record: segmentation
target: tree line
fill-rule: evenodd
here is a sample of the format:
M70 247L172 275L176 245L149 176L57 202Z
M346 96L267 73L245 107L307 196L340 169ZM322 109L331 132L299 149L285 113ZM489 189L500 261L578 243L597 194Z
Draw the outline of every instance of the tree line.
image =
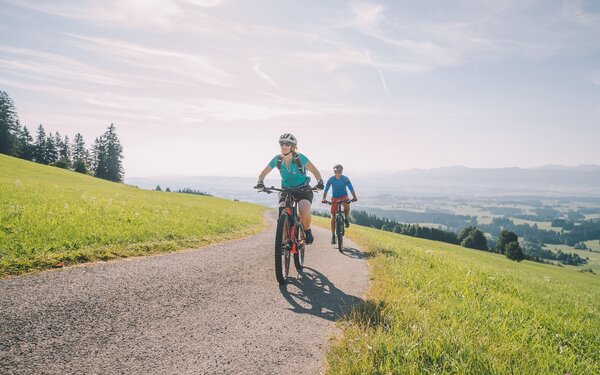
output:
M423 227L416 224L403 224L392 219L384 218L359 210L353 210L350 220L356 224L405 235L460 245L462 247L491 252L504 255L509 259L517 261L528 260L547 264L551 260L559 261L563 264L574 265L586 264L587 260L574 253L565 253L559 250L558 253L543 249L535 243L525 242L523 248L516 233L507 229L501 229L496 237L488 239L482 231L474 226L468 226L462 229L458 235L453 232L427 227ZM329 215L316 212L314 213L324 216Z
M556 253L551 250L543 249L541 245L536 243L529 243L525 243L523 251L529 257L534 258L531 260L541 261L542 263L544 259L549 260L553 260L558 261L566 265L573 265L577 266L579 265L586 264L588 260L587 258L583 258L576 253L566 253L559 250Z
M353 222L360 225L371 227L391 232L422 238L455 244L457 244L457 235L452 232L434 228L427 227L423 227L417 224L404 224L392 219L378 217L374 214L370 214L364 211L358 210L353 210L351 214Z
M408 223L431 223L440 224L452 230L458 231L466 225L476 225L477 223L476 217L467 215L457 215L452 213L448 213L427 209L426 212L417 212L405 210L391 210L387 209L371 208L369 211L377 215L384 217L388 217L401 222Z
M569 246L573 246L581 242L596 239L600 237L600 219L593 219L579 222L576 226L572 221L566 221L556 220L552 222L558 227L561 226L563 230L559 232L550 230L543 230L538 228L537 224L532 225L526 224L516 224L508 218L494 218L490 224L478 225L481 229L494 236L498 236L501 231L505 229L512 231L523 237L525 241L529 242L547 244L564 244Z
M194 189L189 188L185 188L183 189L179 189L174 192L179 193L180 193L205 196L212 197L213 197L213 195L209 193L202 191ZM163 191L159 184L157 185L155 189L157 191ZM165 192L171 192L173 191L169 188L171 187L166 187Z
M104 134L96 138L92 146L88 149L82 135L78 132L71 141L68 136L63 136L58 132L48 134L41 123L38 127L34 138L26 126L21 126L14 102L5 91L0 91L0 153L35 162L42 164L54 166L112 181L119 182L123 181L124 172L122 164L123 156L123 149L118 138L114 124L110 124Z

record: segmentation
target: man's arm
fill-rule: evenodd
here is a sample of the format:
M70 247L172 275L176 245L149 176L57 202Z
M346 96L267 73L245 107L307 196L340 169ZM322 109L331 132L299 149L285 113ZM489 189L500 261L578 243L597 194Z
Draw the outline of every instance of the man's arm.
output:
M348 178L347 183L347 185L353 197L353 201L357 201L358 199L352 184Z

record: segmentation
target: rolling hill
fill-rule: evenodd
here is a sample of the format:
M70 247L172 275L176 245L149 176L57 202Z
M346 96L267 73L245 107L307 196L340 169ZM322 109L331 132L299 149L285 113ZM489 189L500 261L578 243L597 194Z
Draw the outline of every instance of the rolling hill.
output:
M266 208L255 205L210 197L142 190L135 187L107 181L61 169L0 155L0 275L17 274L27 271L84 262L155 253L199 246L255 233L266 226L261 214Z

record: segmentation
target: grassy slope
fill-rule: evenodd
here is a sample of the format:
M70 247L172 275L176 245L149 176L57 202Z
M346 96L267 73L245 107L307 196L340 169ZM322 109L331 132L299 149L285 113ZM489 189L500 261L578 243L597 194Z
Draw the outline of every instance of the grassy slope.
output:
M259 206L209 197L141 190L133 187L109 182L76 173L0 155L0 275L17 274L30 270L48 268L61 261L67 264L168 251L197 246L239 237L257 232L265 225L261 214L266 208Z
M527 262L516 263L502 256L432 241L414 238L357 226L353 226L347 234L369 252L372 275L372 283L367 299L342 322L343 333L330 350L327 357L330 374L447 373L506 374L511 373L534 374L550 373L559 374L600 373L600 277L554 266Z

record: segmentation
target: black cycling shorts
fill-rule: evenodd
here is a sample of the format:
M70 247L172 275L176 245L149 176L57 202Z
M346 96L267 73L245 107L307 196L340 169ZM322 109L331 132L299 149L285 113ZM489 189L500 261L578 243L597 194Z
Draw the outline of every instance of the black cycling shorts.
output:
M294 198L296 201L307 200L311 203L312 203L314 195L312 190L305 190L307 191L297 192L291 193ZM283 193L279 192L279 206L281 207L285 207L285 202Z

